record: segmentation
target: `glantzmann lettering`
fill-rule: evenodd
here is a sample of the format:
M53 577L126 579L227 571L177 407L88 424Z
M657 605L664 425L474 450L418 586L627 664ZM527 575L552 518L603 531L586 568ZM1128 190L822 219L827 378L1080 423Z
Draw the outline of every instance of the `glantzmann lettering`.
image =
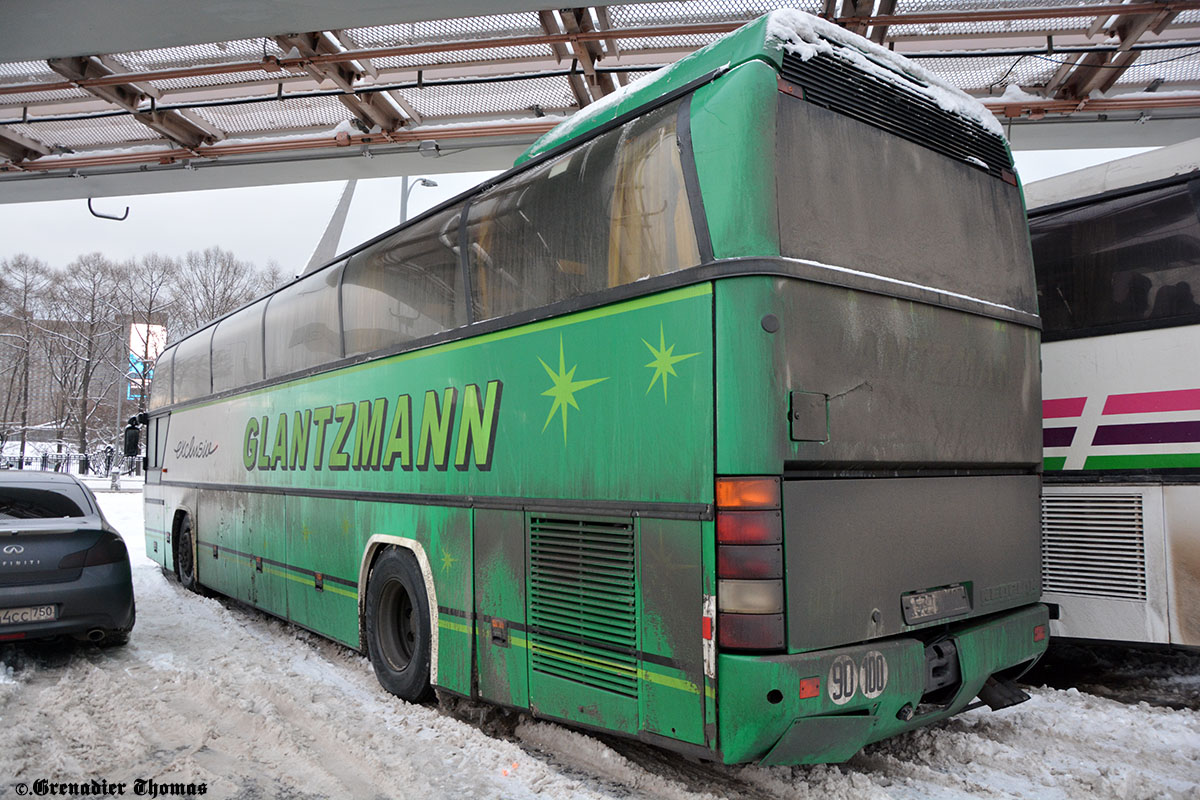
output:
M416 399L405 393L392 400L382 397L248 418L243 441L243 464L248 471L302 471L341 470L372 471L447 469L451 462L457 470L491 470L503 385L501 380L488 381L483 390L471 383L460 390L454 387L427 391ZM420 416L414 420L414 408Z

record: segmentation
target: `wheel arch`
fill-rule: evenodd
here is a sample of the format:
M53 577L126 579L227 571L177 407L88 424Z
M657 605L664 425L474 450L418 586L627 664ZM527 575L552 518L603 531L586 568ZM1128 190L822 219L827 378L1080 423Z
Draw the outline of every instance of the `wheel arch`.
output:
M438 624L439 614L436 590L431 566L423 545L412 538L385 534L377 534L370 537L364 549L358 580L358 616L360 649L365 652L367 648L366 637L366 602L368 578L375 561L382 552L390 547L409 551L416 559L424 582L429 610L430 638L430 684L437 686L439 631Z

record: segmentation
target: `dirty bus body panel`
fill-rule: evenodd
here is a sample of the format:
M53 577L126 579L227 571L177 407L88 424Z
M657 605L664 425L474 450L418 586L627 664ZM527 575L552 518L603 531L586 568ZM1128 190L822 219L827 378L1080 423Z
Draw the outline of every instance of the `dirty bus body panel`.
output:
M147 552L185 581L236 597L368 653L384 687L410 700L436 689L729 762L812 763L846 760L866 743L954 714L978 697L996 709L1023 699L1010 683L1046 648L1037 579L1037 324L1021 204L1006 146L976 107L963 117L938 107L900 60L854 35L794 12L777 12L583 112L536 143L517 167L169 347L159 364L151 415L157 431L147 487ZM419 643L409 659L400 641Z
M746 199L772 211L779 228L755 230L750 221L722 225L709 216L715 256L758 250L779 257L727 262L727 268L771 274L724 279L715 283L717 475L781 475L787 656L754 659L732 650L718 659L718 679L753 709L735 722L721 716L721 743L726 759L839 760L854 751L832 743L843 737L881 738L913 722L954 713L976 698L993 672L1015 678L1042 649L1027 632L1046 621L1039 598L1039 323L1022 205L1006 154L987 141L973 152L994 159L986 170L960 154L980 132L936 128L908 132L881 112L868 123L833 98L820 96L820 56L803 62L785 55L780 77L742 70L738 101L774 111L777 124L758 154L775 165L763 182L775 196ZM704 159L705 136L694 128L699 176L707 208L737 209L737 200L712 197L728 185L746 193L747 177L759 168ZM787 703L815 678L821 680L821 697L800 700L801 720ZM887 691L864 685L870 665L886 661ZM953 676L930 684L927 671L946 662ZM897 118L911 110L891 92ZM887 93L889 88L874 85L862 94ZM843 652L848 642L864 642L856 651ZM705 115L693 105L693 121Z

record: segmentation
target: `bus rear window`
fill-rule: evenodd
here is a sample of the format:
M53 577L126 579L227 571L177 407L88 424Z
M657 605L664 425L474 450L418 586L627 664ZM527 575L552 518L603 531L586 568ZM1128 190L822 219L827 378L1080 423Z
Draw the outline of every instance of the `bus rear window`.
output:
M958 294L1037 314L1026 226L1019 190L969 162L958 160L827 109L780 94L777 147L780 242L782 255L878 275Z

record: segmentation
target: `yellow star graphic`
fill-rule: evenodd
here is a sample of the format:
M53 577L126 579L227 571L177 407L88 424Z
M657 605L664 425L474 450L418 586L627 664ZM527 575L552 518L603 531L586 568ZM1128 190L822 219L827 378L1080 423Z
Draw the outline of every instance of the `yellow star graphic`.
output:
M561 409L565 445L567 438L567 406L579 409L574 397L576 392L608 379L604 378L575 381L573 377L578 365L574 365L568 372L566 369L562 338L560 334L560 352L558 372L553 371L539 356L539 361L553 382L552 387L541 394L553 398L552 407L543 427L543 433L556 413Z
M660 345L657 349L644 339L642 340L655 358L644 366L655 370L652 380L646 391L647 395L661 376L663 387L665 405L667 402L667 391L668 375L678 377L673 365L700 354L694 353L675 356L673 352L676 345L672 344L668 349L665 343L665 336L661 322L660 325Z
M442 559L442 571L446 573L450 568L458 559L453 556L449 551L443 550Z

